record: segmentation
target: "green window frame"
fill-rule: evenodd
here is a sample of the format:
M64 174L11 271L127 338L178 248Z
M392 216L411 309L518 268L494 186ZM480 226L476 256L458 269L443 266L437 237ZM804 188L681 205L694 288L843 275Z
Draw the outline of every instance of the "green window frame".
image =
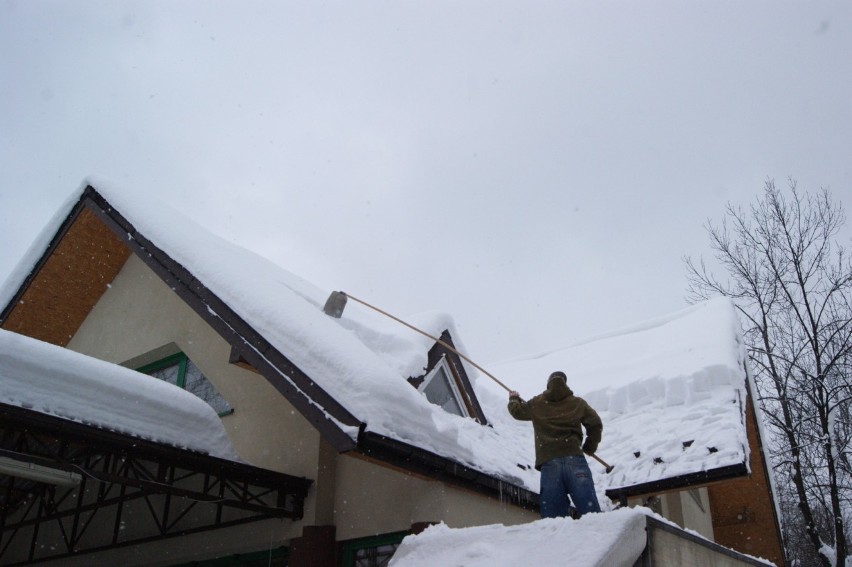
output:
M411 532L403 531L356 539L343 542L341 550L341 567L384 567L388 564L396 549L402 541Z
M135 369L139 372L150 375L158 379L164 380L190 392L206 402L215 410L220 417L229 415L235 411L209 380L188 357L185 353L179 352ZM164 371L175 368L174 372L167 376ZM188 381L188 375L193 382L187 389ZM201 388L193 387L201 385Z

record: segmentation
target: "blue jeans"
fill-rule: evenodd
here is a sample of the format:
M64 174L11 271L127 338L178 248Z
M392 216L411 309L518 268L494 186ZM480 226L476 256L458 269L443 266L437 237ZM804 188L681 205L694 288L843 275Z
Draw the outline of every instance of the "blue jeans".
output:
M544 464L541 469L540 488L540 512L542 518L563 517L570 515L568 495L570 496L578 517L589 512L601 512L596 495L593 478L587 462L584 456L565 456L552 459Z

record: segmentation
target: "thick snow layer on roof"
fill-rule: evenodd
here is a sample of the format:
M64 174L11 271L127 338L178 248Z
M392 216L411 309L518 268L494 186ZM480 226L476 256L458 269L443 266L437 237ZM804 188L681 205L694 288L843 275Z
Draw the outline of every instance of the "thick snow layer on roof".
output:
M514 420L506 412L506 397L476 383L477 394L492 428L448 413L424 399L405 379L423 373L431 340L352 301L338 320L321 312L331 290L321 290L260 256L215 236L164 204L144 199L145 192L121 190L102 180L90 179L81 186L78 196L89 183L143 235L188 270L276 348L365 425L367 430L406 442L506 480L538 491L538 473L528 467L534 460L531 426ZM491 366L490 370L508 384L523 385L540 376L542 387L551 370L566 370L570 385L599 411L605 423L599 454L616 467L608 476L593 462L598 489L623 487L745 462L747 443L743 422L744 384L743 357L737 320L732 305L724 299L698 305L675 314L558 351ZM4 305L35 263L67 211L60 213L0 291ZM448 329L461 352L466 352L449 315L429 312L405 319L436 337ZM464 363L469 377L475 382L478 371ZM354 439L358 430L353 427L346 430ZM525 398L538 393L521 389Z
M216 412L202 400L178 387L122 367L102 361L50 344L0 329L0 403L23 408L143 439L234 461L240 461Z
M420 534L408 536L403 540L390 562L390 567L420 567L438 565L445 567L495 567L525 565L570 565L580 567L631 567L642 554L647 541L646 521L649 517L678 529L674 524L645 508L624 508L612 512L585 515L578 520L567 518L544 519L519 526L492 525L455 529L442 524L431 526ZM754 560L773 566L769 561L751 557ZM692 536L702 537L691 531Z
M738 319L733 305L728 299L718 299L699 304L662 318L616 332L560 350L494 365L490 369L510 383L529 383L534 377L543 388L551 371L564 370L568 376L569 386L597 410L604 423L603 438L597 453L615 468L610 475L596 474L598 487L619 488L747 462L748 446L744 421L745 387L744 353ZM593 471L601 474L601 467L593 464ZM530 397L538 392L522 392Z
M507 527L500 525L491 525L459 529L453 529L441 524L429 527L419 535L406 537L390 562L391 567L421 567L427 565L440 565L446 567L484 567L530 565L573 565L587 567L630 567L640 557L646 542L645 513L638 509L623 509L605 514L588 514L577 520L567 518L545 519L522 525Z
M331 290L321 290L260 256L216 236L164 204L144 199L145 192L123 190L102 179L87 179L75 195L77 199L90 184L144 236L190 272L275 347L366 426L366 430L409 443L510 482L537 491L537 473L518 467L531 462L525 429L514 422L496 419L492 428L449 413L431 403L405 380L423 373L433 341L351 301L340 320L324 315L322 308ZM2 289L0 299L8 300L38 260L51 236L43 235ZM463 349L451 318L442 313L428 313L406 318L408 322L435 336L449 329L458 348ZM495 412L505 414L505 400L498 400L491 409L483 408L491 422ZM45 230L53 232L69 210L57 214L57 221ZM472 382L476 380L476 370L465 365ZM354 439L359 432L354 428L344 428Z

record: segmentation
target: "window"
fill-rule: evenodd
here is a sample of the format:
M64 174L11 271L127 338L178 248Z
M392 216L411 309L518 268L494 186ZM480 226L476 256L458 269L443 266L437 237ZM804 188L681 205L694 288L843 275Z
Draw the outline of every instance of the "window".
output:
M440 406L446 411L460 416L467 417L468 413L459 389L448 365L446 357L442 357L432 370L425 378L418 390L425 394L426 398L432 403Z
M183 388L206 402L221 416L228 415L234 411L230 405L218 392L210 381L205 377L197 366L183 353L178 353L136 369L141 372Z
M401 542L408 532L399 532L372 537L349 541L344 543L342 549L342 559L341 563L343 567L384 567L389 565L390 560Z

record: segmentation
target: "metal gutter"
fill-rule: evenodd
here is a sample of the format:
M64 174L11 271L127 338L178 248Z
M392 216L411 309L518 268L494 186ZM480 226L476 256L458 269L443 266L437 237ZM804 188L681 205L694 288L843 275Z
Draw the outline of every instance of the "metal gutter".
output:
M623 505L629 497L667 492L689 488L694 488L699 485L703 485L719 481L728 480L749 475L748 466L744 462L737 464L659 480L625 487L609 489L605 491L606 496L615 501L621 501Z

